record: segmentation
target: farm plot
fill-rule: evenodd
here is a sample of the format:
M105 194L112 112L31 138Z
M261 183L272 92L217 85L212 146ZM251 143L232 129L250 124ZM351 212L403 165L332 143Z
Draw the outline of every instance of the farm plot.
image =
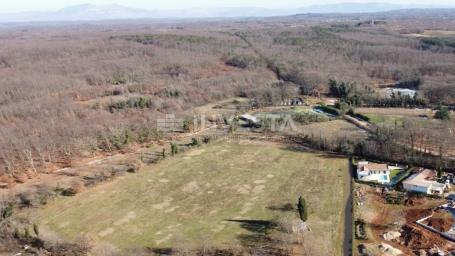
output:
M423 120L432 119L434 115L434 111L425 109L416 109L394 108L357 108L355 112L362 114L366 116L370 119L370 122L379 125L398 125L398 126L402 125L405 119L418 120Z
M332 121L317 123L313 123L308 125L298 126L299 132L305 135L317 137L322 137L330 139L341 138L362 139L367 137L367 133L363 130L352 124L344 120L332 120Z
M304 246L320 255L341 255L344 225L344 210L347 202L349 177L347 160L340 157L329 156L322 153L303 152L283 145L266 142L238 141L234 142L219 141L166 159L136 174L122 177L113 182L95 187L69 198L59 198L33 214L32 219L36 220L42 230L49 230L69 239L75 239L83 233L98 241L108 242L122 249L133 247L164 248L175 247L195 248L208 244L222 248L230 247L253 246L261 241L260 237L281 232L276 227L276 223L295 222L298 218L293 206L301 194L306 200L309 210L308 224L312 231L305 233Z

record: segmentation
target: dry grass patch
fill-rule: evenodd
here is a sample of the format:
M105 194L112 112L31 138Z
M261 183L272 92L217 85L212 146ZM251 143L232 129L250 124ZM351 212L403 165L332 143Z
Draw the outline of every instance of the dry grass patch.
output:
M256 142L245 143L233 142L218 142L163 161L137 174L126 176L122 179L87 190L71 198L59 198L37 213L34 217L41 225L54 231L68 239L73 239L83 233L122 248L137 247L169 247L184 246L191 248L201 246L203 240L213 246L226 247L251 246L251 241L259 241L266 231L274 232L272 223L280 221L292 222L298 218L296 213L282 205L294 205L299 195L303 195L308 203L310 211L308 222L312 230L307 239L313 241L309 246L315 247L324 255L341 255L344 212L346 201L346 183L349 179L346 159L320 154L296 151L279 144Z
M354 110L358 113L365 114L387 115L397 116L410 117L416 117L427 116L431 117L434 115L434 111L429 109L419 109L399 108L357 108Z
M365 131L350 123L344 120L333 120L333 121L314 123L308 125L298 126L299 131L305 135L317 137L321 137L330 139L335 138L363 138L367 136Z

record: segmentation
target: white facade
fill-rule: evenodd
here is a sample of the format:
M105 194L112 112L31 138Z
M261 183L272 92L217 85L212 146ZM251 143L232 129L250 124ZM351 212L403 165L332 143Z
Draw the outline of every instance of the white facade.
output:
M429 194L429 186L421 185L416 185L404 182L403 183L403 188L407 191L411 191L416 192Z
M390 169L387 164L380 164L370 163L366 161L362 161L358 163L357 168L357 176L359 180L376 182L384 184L390 182Z
M415 192L424 193L430 195L442 195L449 185L440 183L431 179L435 177L435 172L431 170L425 170L419 173L414 174L404 181L403 182L403 188L408 191Z
M416 93L416 90L400 88L387 88L386 91L386 95L387 93L388 97L391 97L393 93L397 98L398 96L399 95L404 96L408 96L412 98L415 97Z

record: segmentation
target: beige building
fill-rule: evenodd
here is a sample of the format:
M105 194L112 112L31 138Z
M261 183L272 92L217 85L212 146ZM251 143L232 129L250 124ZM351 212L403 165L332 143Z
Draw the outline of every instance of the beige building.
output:
M418 173L412 175L403 182L403 188L408 191L424 193L430 195L443 195L444 191L447 190L449 185L447 184L440 183L435 180L437 175L435 171L426 169Z

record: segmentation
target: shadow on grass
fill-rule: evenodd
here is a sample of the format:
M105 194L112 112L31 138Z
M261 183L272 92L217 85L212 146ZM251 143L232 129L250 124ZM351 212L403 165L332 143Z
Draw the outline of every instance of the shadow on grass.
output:
M281 252L281 248L275 246L274 241L270 236L271 231L277 229L278 225L275 221L259 220L233 219L225 219L225 221L235 223L240 225L240 227L248 231L250 233L237 235L237 239L243 248L241 249L219 248L214 247L210 248L187 248L190 254L182 253L179 248L149 248L141 254L137 251L130 251L130 255L206 255L246 255L243 253L248 253L248 255L290 255Z
M226 221L239 223L241 228L245 229L251 232L258 233L267 233L268 231L277 227L277 223L272 221L258 220L248 220L240 219L238 220L234 219L227 219Z
M281 149L293 152L303 152L310 153L319 152L316 150L311 148L306 146L307 145L301 145L289 144L285 144Z
M151 249L151 252L155 253L153 254L164 255L172 255L174 252L175 251L171 248L155 248Z
M348 157L344 155L339 153L331 152L323 152L325 151L321 149L311 148L310 146L304 145L299 145L289 144L291 145L286 145L281 149L286 150L292 152L299 152L312 153L316 153L319 157L329 159L345 159Z
M262 247L269 245L272 241L269 236L269 233L278 226L276 222L273 221L259 220L231 219L227 219L226 221L238 223L240 224L240 227L252 233L250 234L241 234L236 237L240 242L243 247L251 248L255 248Z
M318 155L321 157L327 159L346 159L349 158L345 155L344 155L337 153L325 152Z
M285 203L287 204L279 205L267 206L266 208L270 210L275 211L287 212L294 211L295 209L294 205L290 203Z

